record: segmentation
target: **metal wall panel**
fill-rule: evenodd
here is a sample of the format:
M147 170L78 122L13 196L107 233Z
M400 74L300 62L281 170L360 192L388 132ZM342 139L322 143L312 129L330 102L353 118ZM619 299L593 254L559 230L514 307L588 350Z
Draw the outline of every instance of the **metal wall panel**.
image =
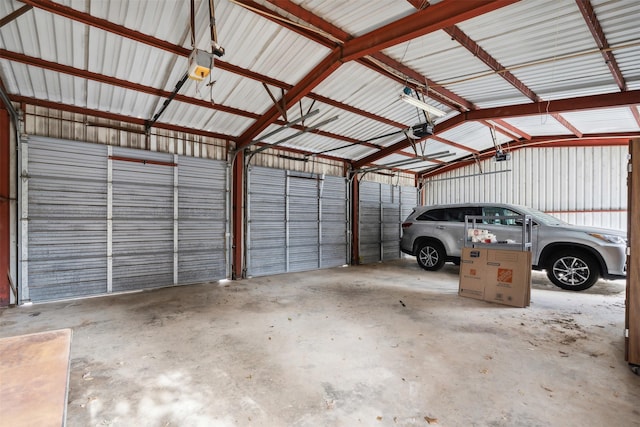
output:
M22 263L22 281L20 302L49 300L99 294L106 292L107 265L105 256L107 235L106 225L107 197L105 147L39 137L31 137L22 144L23 159L27 167L22 169L23 191L27 193L27 199L22 201L23 242Z
M364 264L399 258L401 254L399 243L401 236L401 223L416 205L417 197L417 189L413 187L392 185L367 181L362 181L360 185L359 216L359 262Z
M225 237L227 230L227 213L228 175L226 162L180 156L178 163L179 182L178 259L178 280L180 284L218 280L227 277L227 243Z
M346 263L348 251L347 234L348 225L347 212L346 182L345 178L259 167L251 167L249 174L247 240L247 275L254 276L308 270L338 266Z
M511 161L499 162L485 160L481 162L482 175L476 163L427 179L424 185L425 205L468 202L494 202L526 205L549 213L563 220L576 224L626 230L627 219L626 210L626 178L627 146L589 147L526 148L511 152Z

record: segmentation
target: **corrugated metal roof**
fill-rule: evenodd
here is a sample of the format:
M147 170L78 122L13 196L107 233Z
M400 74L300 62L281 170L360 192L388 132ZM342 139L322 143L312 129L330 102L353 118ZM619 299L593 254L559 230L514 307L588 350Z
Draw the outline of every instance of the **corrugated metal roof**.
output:
M398 124L408 127L425 120L423 115L399 99L405 85L430 81L426 101L447 114L435 121L437 127L458 119L457 101L444 101L432 91L448 90L474 109L489 109L533 102L525 94L479 59L477 55L440 30L385 48L372 66L368 61L337 61L331 73L322 68L310 74L339 44L335 36L318 43L324 32L306 35L304 26L285 27L286 19L302 24L305 17L282 12L277 3L261 0L256 5L272 10L271 16L242 7L241 0L216 0L217 39L227 52L221 59L216 57L211 78L199 83L188 79L159 121L174 126L239 137L273 108L273 101L262 81L277 100L283 95L280 86L302 91L301 101L288 108L289 120L317 107L321 113L304 122L308 127L336 116L340 118L319 128L324 132L306 133L286 142L283 146L313 153L334 149L329 155L355 161L376 153L379 147L397 146L410 154ZM35 7L0 28L0 78L10 96L18 96L143 119L153 118L188 67L186 54L191 48L190 3L171 0L128 0L112 1L56 0L58 4L70 7L90 20L105 19L110 25L88 25ZM545 101L621 92L578 8L574 1L524 0L455 25L518 79L522 85ZM357 38L416 12L407 0L348 1L293 0L316 17ZM640 19L640 2L628 0L591 0L594 9L629 90L640 89L640 37L636 27ZM640 125L629 107L562 113L569 123L584 133L640 132ZM437 135L469 150L428 139L426 147L455 153L454 160L469 156L472 150L492 150L494 142L487 126L468 120ZM570 135L570 131L542 110L537 116L503 117L506 122L531 136ZM209 50L208 1L196 1L196 47ZM0 19L25 5L17 0L0 2ZM299 131L291 128L269 139L271 143ZM163 49L135 34L170 43ZM408 156L397 154L373 161L380 164ZM445 8L454 2L430 1L432 7ZM497 133L497 143L511 142L510 137ZM362 48L370 55L368 48L379 42L371 38ZM263 135L279 127L268 123ZM389 33L402 32L397 25ZM328 104L314 98L332 100ZM237 109L238 114L222 110Z
M412 13L416 10L407 1L386 0L377 0L373 1L367 0L334 1L318 0L294 0L294 2L315 14L322 17L327 21L342 29L353 36L359 36Z

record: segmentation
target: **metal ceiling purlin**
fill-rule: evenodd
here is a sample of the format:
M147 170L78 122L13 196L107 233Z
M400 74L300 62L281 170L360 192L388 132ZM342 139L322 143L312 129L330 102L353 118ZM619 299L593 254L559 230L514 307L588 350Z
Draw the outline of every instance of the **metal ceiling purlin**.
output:
M493 122L499 126L504 128L512 132L521 138L528 139L526 140L531 140L532 136L528 134L520 129L501 119L494 119ZM514 138L517 139L519 138Z
M440 3L379 28L359 37L353 39L346 42L343 49L342 61L350 61L374 53L391 46L419 37L455 24L498 9L516 2L518 0L469 0L465 1L451 0L445 0Z
M347 41L342 48L336 48L307 75L286 94L285 104L288 108L303 97L338 68L341 63L357 59L385 48L440 29L511 4L517 0L495 0L491 1L473 0L462 2L454 0L447 0L430 7L427 10L421 11L379 28L361 36ZM239 138L238 148L242 148L279 117L278 109L274 106L260 119L246 130Z
M435 134L440 133L459 125L465 121L482 120L489 120L520 116L547 114L621 106L632 106L637 104L640 97L640 90L631 91L562 99L558 100L513 105L476 110L463 113L436 125L434 129ZM391 145L380 151L354 162L356 168L376 161L408 146L407 141L399 141L398 143Z
M627 87L626 83L613 53L610 49L609 45L603 30L592 6L589 0L576 0L576 3L583 16L586 23L597 44L606 63L609 68L616 83L621 91L626 91Z
M478 123L480 123L487 127L487 128L495 130L495 132L499 133L506 136L507 137L512 140L517 141L521 138L519 134L517 135L510 132L506 130L496 126L486 120L479 120ZM519 131L519 132L524 133L524 132Z
M0 49L0 58L5 58L14 61L58 72L120 87L156 96L167 98L173 93L160 89L150 87L124 80L68 66L21 54ZM188 97L180 94L175 94L175 100L208 108L253 119L259 118L258 114L249 112L234 108L212 103L206 100L202 99Z
M290 1L280 0L268 0L275 6L281 9L303 21L321 30L342 43L347 41L353 39L353 36L298 5ZM435 82L431 81L421 74L388 56L380 52L374 52L370 56L374 59L399 72L409 78L425 84L428 86L436 86ZM462 111L476 108L473 104L444 88L430 89L430 92L433 98L453 109ZM368 58L358 58L358 62L403 84L409 84L406 80L383 69ZM329 39L325 39L323 43L327 46L335 46L335 43ZM313 32L313 39L317 41L318 35ZM242 0L242 3L255 3L248 0ZM428 2L424 2L423 7L428 6ZM282 25L287 25L279 20L277 20ZM299 33L306 35L305 31Z
M579 137L582 137L583 133L574 126L560 114L558 113L552 113L551 116L555 118L558 122L566 128L573 134Z
M105 119L138 125L144 127L146 123L146 119L139 118L96 110L89 110L86 108L28 97L16 95L11 95L10 99L14 102L22 103L31 105L79 114L92 116ZM156 123L154 127L168 130L215 138L229 140L233 141L235 137L228 135L197 129L163 123Z
M127 28L76 10L47 0L24 0L30 5L67 18L114 33L133 40L186 57L192 52L188 49ZM220 60L216 60L215 67L248 78L288 90L294 86L278 80L225 62ZM308 97L369 118L398 127L404 127L404 125L389 120L379 116L336 101L329 100L321 96L308 93ZM229 112L233 114L243 115L240 109L235 113L229 109ZM229 108L219 105L220 108Z
M0 28L32 9L32 6L29 5L25 5L18 9L17 9L0 20Z
M433 135L428 137L428 138L459 149L469 152L477 154L480 152L476 150L464 145L460 144L454 142L438 136L437 135Z

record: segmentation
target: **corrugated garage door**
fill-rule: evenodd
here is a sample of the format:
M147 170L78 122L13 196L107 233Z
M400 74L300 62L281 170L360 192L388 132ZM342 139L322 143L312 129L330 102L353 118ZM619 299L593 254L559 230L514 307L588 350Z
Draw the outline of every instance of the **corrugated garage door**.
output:
M53 299L100 294L106 292L107 274L107 146L81 144L42 138L31 138L28 144L22 144L21 251L21 300L45 301Z
M249 174L247 244L247 275L254 276L300 271L344 265L347 261L348 248L347 241L347 208L346 183L344 178L258 167L251 167Z
M31 136L22 146L21 220L22 233L20 301L43 301L222 279L227 275L226 229L227 171L225 162L137 150Z
M369 263L398 258L401 256L399 241L401 237L401 223L406 218L417 203L417 191L416 187L398 186L366 181L360 182L359 195L359 262L364 263Z

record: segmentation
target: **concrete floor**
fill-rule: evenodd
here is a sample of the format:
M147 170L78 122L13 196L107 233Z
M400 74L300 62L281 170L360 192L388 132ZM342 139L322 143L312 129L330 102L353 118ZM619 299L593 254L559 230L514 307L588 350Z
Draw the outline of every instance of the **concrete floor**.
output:
M534 274L531 307L522 310L457 296L458 268L450 264L436 274L420 270L412 258L388 263L249 279L243 281L161 289L153 291L0 310L0 337L64 328L73 328L67 426L82 426L446 426L640 426L640 378L632 373L624 360L624 281L600 282L587 292L573 293L551 286L542 274Z

